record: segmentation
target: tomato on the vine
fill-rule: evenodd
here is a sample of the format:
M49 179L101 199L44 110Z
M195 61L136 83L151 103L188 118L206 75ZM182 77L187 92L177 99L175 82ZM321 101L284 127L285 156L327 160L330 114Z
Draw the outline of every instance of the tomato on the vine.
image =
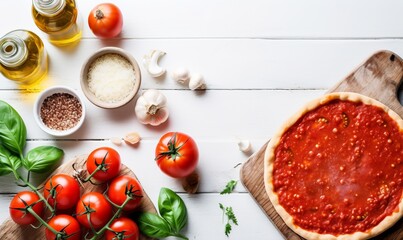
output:
M121 33L123 22L123 17L121 12L119 8L115 5L111 3L103 3L94 7L90 13L88 17L88 23L90 28L95 35L102 38L110 38L115 37Z
M63 237L69 237L67 238L62 238L60 239L76 240L80 240L81 238L81 232L80 225L76 219L71 216L62 214L60 215L54 216L48 223L53 229L64 234L65 236ZM45 230L45 235L47 240L53 240L58 239L56 235L51 231L47 228Z
M91 174L98 169L97 173L94 173L93 178L99 181L104 182L116 177L119 173L121 166L121 161L120 156L118 152L112 148L108 147L100 147L91 152L87 160L86 166L89 174Z
M80 187L78 182L72 177L66 174L56 174L49 179L46 183L44 187L44 196L47 200L49 204L59 210L63 210L70 209L74 207L78 201L80 197Z
M76 217L80 224L87 228L91 228L91 224L94 229L100 229L109 221L112 216L112 206L102 194L97 192L90 192L83 195L79 201L76 207ZM90 223L88 220L87 214L90 214Z
M114 240L118 239L133 240L138 240L139 238L139 230L137 224L132 220L128 218L122 217L117 219L116 219L112 222L110 226L109 225L110 230L106 231L106 232L105 236L106 240Z
M26 225L35 223L37 221L35 217L30 213L26 211L26 206L32 206L33 211L38 215L42 216L44 208L44 202L38 200L40 199L36 193L28 191L23 191L16 194L10 203L9 209L10 215L14 222L21 225Z
M136 178L127 175L123 175L116 178L112 181L110 185L107 193L110 200L115 204L120 206L124 203L127 198L127 194L133 198L124 206L123 210L127 211L131 211L138 207L141 203L143 192L142 188L140 184Z
M156 147L155 154L156 158L155 159L160 169L166 174L172 177L177 178L182 178L187 176L191 174L195 169L197 165L199 156L197 144L191 137L186 134L178 132L168 132L161 137Z

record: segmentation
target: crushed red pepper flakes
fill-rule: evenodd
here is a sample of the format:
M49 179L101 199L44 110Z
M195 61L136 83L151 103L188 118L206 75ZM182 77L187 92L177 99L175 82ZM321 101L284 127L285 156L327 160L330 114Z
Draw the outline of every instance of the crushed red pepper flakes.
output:
M51 129L57 130L61 130L61 131L70 129L77 125L80 120L82 116L82 106L79 100L74 96L70 94L66 93L55 93L44 100L41 106L40 113L41 118L44 124Z

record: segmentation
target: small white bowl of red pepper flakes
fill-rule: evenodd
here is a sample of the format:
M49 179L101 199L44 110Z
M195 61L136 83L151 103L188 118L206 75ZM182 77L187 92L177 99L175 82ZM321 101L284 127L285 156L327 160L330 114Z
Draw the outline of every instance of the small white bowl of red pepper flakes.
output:
M67 136L77 131L83 123L85 118L85 106L82 99L74 89L64 86L54 86L42 91L36 100L34 107L34 118L41 129L47 133L54 136Z

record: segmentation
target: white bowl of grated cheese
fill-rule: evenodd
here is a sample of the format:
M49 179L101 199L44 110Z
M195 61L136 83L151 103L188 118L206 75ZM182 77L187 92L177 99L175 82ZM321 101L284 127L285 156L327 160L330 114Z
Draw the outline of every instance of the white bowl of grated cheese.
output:
M94 104L103 108L118 108L130 102L139 91L141 82L141 74L140 69L134 57L121 48L113 47L106 47L97 51L86 61L81 70L81 88L86 97Z

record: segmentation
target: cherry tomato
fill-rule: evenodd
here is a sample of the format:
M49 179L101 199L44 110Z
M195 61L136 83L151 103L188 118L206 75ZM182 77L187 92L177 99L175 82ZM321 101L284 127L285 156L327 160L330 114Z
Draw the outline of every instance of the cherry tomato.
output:
M37 221L35 217L30 213L25 211L26 204L32 206L32 208L37 215L42 216L44 208L44 202L37 202L40 198L33 192L27 191L23 191L16 194L10 203L9 209L10 215L14 222L21 225L26 225L35 223Z
M102 194L97 192L90 192L83 195L79 201L76 207L76 217L80 224L87 228L91 228L90 224L96 229L100 229L109 221L112 216L112 207L110 204ZM88 220L87 216L87 212L90 212L90 222Z
M120 206L123 204L127 197L127 194L131 195L133 199L128 202L124 207L123 210L127 211L131 211L138 207L141 203L143 192L142 188L138 180L133 177L124 175L116 178L112 181L109 187L108 192L108 198L114 203Z
M187 176L191 174L195 169L197 165L199 156L198 149L196 142L189 136L183 133L177 132L168 132L161 137L157 145L155 152L156 157L156 161L160 169L166 174L172 177L177 178L182 178Z
M76 205L80 197L80 187L77 181L72 177L68 175L64 174L56 174L50 178L47 182L44 187L44 196L47 200L51 206L55 206L59 210L64 210L72 208Z
M62 232L66 237L69 236L68 238L62 238L60 239L76 240L80 240L81 238L81 231L80 226L77 220L71 216L62 214L54 217L48 222L49 225L57 231ZM45 235L47 240L53 240L57 239L57 237L53 232L46 228L45 231Z
M100 170L96 172L93 176L93 178L99 181L104 182L116 177L119 173L121 166L121 161L120 156L118 152L112 148L106 147L102 147L96 149L90 153L86 163L89 174L92 174L96 170L98 166L100 166Z
M121 218L116 219L111 223L110 228L113 231L107 230L105 236L106 240L114 240L118 239L133 240L138 240L139 238L139 230L137 224L132 220L128 218L123 217Z
M100 4L93 8L88 17L88 23L90 28L95 35L102 38L110 38L115 37L121 33L123 22L123 17L121 12L119 8L115 5L111 3L104 3Z

